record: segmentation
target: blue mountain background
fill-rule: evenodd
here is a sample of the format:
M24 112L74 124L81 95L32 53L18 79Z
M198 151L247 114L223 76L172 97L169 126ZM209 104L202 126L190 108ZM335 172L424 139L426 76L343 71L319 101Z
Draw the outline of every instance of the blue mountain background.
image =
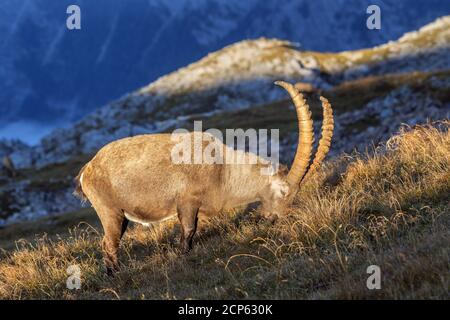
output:
M304 50L333 51L350 50L378 45L396 39L406 32L417 29L441 16L450 14L450 2L434 0L385 0L381 1L351 0L287 0L283 1L229 0L127 0L2 0L0 13L0 138L18 138L30 144L36 144L41 137L54 128L68 125L101 106L153 81L159 77L197 60L209 53L234 42L249 38L272 37L298 42ZM67 6L75 4L81 8L81 30L68 30L66 26ZM370 30L366 28L367 6L375 4L381 8L381 30Z

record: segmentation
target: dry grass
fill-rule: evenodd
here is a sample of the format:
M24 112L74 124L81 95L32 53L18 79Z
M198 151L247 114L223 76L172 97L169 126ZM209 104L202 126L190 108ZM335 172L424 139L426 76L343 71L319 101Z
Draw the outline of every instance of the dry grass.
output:
M433 298L448 299L450 231L449 209L450 205L450 147L449 120L438 124L403 131L386 145L370 155L345 156L329 163L302 188L297 203L288 216L273 226L253 218L254 214L245 214L240 211L226 213L201 224L201 229L195 240L195 248L189 255L181 256L177 253L178 226L174 220L150 229L136 227L127 233L121 248L122 269L114 278L103 275L99 247L100 234L95 227L80 226L61 236L51 238L44 236L31 241L19 241L16 248L3 252L0 264L0 298L7 299L159 299L212 298L225 299L248 298L302 299L321 298ZM82 271L82 289L69 291L66 286L66 268L72 264L78 264ZM382 274L382 290L368 290L366 286L366 268L373 264L380 266Z

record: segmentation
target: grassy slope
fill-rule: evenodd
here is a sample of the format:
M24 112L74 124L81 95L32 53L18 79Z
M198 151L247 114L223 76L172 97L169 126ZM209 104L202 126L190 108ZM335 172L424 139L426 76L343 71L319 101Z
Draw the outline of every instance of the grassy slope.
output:
M149 229L138 226L127 232L121 247L122 270L113 278L104 277L99 250L100 233L91 226L81 225L67 232L63 228L68 221L56 221L56 230L62 232L60 237L33 237L41 231L36 223L29 233L23 230L22 236L33 240L18 242L16 250L0 242L7 250L3 252L0 264L0 298L91 298L161 298L165 299L196 298L433 298L448 298L449 276L450 221L449 217L450 201L450 134L427 127L420 127L391 139L388 145L388 152L365 156L344 157L326 165L316 176L303 187L295 206L287 217L273 226L253 218L256 214L245 214L241 211L225 213L200 225L201 230L195 239L195 249L185 257L178 254L176 242L179 236L179 228L175 221L169 221ZM380 265L382 274L382 290L369 291L366 287L366 267L372 264ZM73 291L66 289L66 268L72 264L79 264L82 271L82 289ZM93 219L88 210L77 214L78 220ZM0 230L0 238L5 239L9 229ZM448 130L450 122L441 124Z

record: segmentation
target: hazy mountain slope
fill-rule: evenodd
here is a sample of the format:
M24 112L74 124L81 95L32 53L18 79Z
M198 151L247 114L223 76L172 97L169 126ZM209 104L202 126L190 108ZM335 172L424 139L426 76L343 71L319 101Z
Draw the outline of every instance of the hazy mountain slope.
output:
M94 2L86 0L69 1L29 0L3 0L0 9L0 98L1 127L0 135L16 131L35 142L38 129L26 133L22 128L30 123L44 132L45 128L59 126L80 118L93 109L184 65L226 45L243 39L264 36L282 38L301 43L303 48L311 50L339 51L373 46L398 37L406 31L414 30L440 16L450 13L450 4L442 1L376 1L382 9L382 31L372 31L365 28L366 8L372 1L330 1L326 0L314 1L299 0L277 1L198 0L192 1L134 0L132 6L125 1L98 0ZM82 11L82 31L68 31L65 27L66 9L69 4L78 4ZM5 126L20 120L15 126Z

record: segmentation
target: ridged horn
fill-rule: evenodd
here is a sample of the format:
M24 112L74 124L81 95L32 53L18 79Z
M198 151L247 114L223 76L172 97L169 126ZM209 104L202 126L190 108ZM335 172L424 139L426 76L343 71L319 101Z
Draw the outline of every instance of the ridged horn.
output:
M298 143L296 153L290 170L287 176L287 180L290 185L298 188L299 184L307 169L309 164L314 140L313 123L308 105L302 94L291 84L283 81L276 81L275 84L284 88L289 94L295 106L297 115L299 134Z
M326 98L321 96L320 99L322 103L323 112L323 116L322 131L321 138L319 142L318 148L314 157L313 163L311 165L308 171L303 179L303 181L310 177L313 172L319 168L330 149L332 137L333 136L334 124L333 111L330 103Z

